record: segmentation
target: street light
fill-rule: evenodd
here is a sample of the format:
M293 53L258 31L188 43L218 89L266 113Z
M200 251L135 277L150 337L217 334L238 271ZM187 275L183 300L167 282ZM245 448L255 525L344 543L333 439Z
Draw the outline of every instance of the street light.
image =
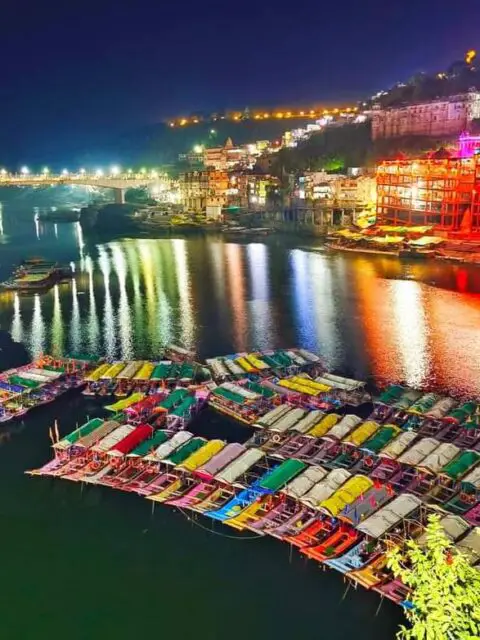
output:
M28 175L30 172L28 168L29 167L23 166L21 169L21 174L24 175Z
M84 168L81 168L79 171L79 172L81 175L85 175L86 171Z
M62 171L62 175L64 176L68 176L69 175L69 171L67 169L63 169Z
M152 170L150 174L152 178L154 178L158 176L158 172L154 170Z
M5 176L7 173L6 169L2 168L0 171L0 174L3 176Z
M48 175L49 174L49 170L48 167L44 167L42 171L42 172L44 175Z
M101 169L97 169L95 173L96 177L99 177L103 176L103 170Z
M215 129L211 129L210 132L211 135L215 135L216 134L216 130Z
M146 168L142 167L144 168L141 168L140 173L143 175L145 175L147 172Z
M115 165L111 167L111 174L114 176L118 176L120 173L120 167L119 167Z

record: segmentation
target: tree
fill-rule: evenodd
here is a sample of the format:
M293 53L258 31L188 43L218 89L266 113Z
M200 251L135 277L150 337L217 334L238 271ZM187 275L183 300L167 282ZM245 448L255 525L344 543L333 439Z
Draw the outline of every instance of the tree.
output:
M429 516L424 539L421 545L415 540L406 541L406 549L402 552L398 548L388 552L388 566L393 572L411 590L405 613L412 628L401 627L397 637L401 640L478 640L480 633L480 571L470 565L466 557L455 549L453 544L447 537L441 525L439 515Z

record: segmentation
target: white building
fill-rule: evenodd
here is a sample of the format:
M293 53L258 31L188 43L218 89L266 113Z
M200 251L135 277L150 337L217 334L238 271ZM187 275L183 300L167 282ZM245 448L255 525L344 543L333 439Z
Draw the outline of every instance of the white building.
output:
M452 96L428 102L384 109L373 109L371 113L372 123L372 139L391 138L412 135L434 136L449 135L457 135L468 129L471 121L480 117L480 92L472 90L467 93Z

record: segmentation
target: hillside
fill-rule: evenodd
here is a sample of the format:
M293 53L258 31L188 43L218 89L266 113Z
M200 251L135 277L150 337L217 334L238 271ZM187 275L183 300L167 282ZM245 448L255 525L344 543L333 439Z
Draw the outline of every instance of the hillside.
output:
M237 122L225 121L218 121L214 123L201 123L184 127L171 128L162 123L130 132L112 141L104 151L115 157L120 157L125 165L139 165L156 166L176 162L179 153L190 151L195 145L200 144L211 146L222 145L229 136L235 144L243 144L253 142L257 140L274 140L280 138L285 131L306 125L309 121L302 118L296 119L292 118L287 120L272 120L266 121L246 120Z

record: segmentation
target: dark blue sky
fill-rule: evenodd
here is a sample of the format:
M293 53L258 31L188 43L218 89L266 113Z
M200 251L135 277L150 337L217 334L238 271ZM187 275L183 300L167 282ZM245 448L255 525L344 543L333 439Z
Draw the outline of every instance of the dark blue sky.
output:
M320 0L267 0L235 2L150 1L90 0L69 3L64 0L31 0L2 4L0 40L0 164L9 158L28 161L28 154L46 159L60 149L93 148L97 140L180 113L220 108L355 99L406 78L419 70L440 70L470 47L480 46L480 2L476 0L402 0L333 0L327 3Z

